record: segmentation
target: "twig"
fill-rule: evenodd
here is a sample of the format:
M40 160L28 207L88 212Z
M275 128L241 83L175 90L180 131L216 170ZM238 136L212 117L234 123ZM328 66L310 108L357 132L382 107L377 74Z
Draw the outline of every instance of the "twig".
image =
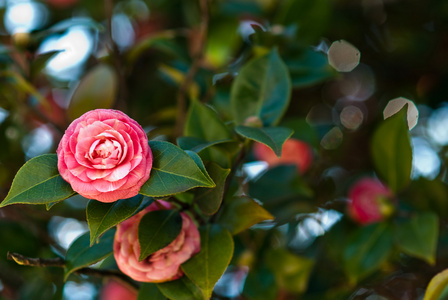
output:
M208 0L199 0L200 7L201 13L201 22L199 26L198 33L198 38L196 41L197 46L193 48L192 59L192 63L185 77L180 86L177 97L177 106L176 125L175 132L176 136L181 136L185 120L185 115L187 106L186 104L186 100L188 92L194 80L194 78L202 62L204 55L206 38L208 30L209 18L209 13Z
M65 261L61 258L33 258L27 257L17 253L9 252L7 254L7 259L15 261L17 264L26 266L41 267L52 267L65 268ZM128 277L118 271L112 270L107 270L88 268L82 268L73 272L80 275L87 275L99 277L112 277L128 285L137 290L138 290L138 285Z

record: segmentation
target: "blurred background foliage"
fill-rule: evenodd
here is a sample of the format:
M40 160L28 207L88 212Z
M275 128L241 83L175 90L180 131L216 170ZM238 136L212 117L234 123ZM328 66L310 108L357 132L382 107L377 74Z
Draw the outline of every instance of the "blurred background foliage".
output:
M224 121L231 121L230 87L243 64L276 48L291 76L292 92L290 104L281 125L294 129L294 137L310 143L316 154L311 168L305 176L299 176L291 166L278 166L251 180L242 181L245 189L276 217L276 225L258 225L235 236L235 251L232 263L215 288L214 297L218 299L421 299L430 278L448 266L448 199L446 170L448 135L448 109L446 96L448 91L448 2L444 0L219 0L209 1L208 15L204 15L197 0L126 0L121 1L59 0L34 1L4 0L0 2L0 139L0 199L5 198L16 173L26 160L44 153L54 153L67 124L88 110L103 107L120 109L138 121L151 137L176 142L176 117L179 90L193 64L196 71L186 94L210 104ZM86 199L76 196L46 211L44 206L13 205L0 209L0 299L98 299L103 279L73 276L64 285L60 269L23 267L5 259L8 250L34 257L50 257L55 253L64 253L73 239L88 230L85 220ZM374 175L374 163L370 150L373 133L383 119L382 112L388 101L401 95L415 102L419 112L418 125L410 131L413 154L411 184L399 193L400 214L391 222L383 222L365 227L358 226L346 216L346 195L350 185L360 177ZM399 251L392 246L392 233L404 221L411 229L414 218L437 218L436 225L426 230L418 242L432 244L431 235L438 234L436 255ZM361 52L361 63L351 72L339 73L329 65L326 53L332 42L343 39L354 45ZM402 239L412 239L413 235L405 227ZM206 30L200 30L205 17L209 19ZM202 50L204 59L198 63L195 58Z

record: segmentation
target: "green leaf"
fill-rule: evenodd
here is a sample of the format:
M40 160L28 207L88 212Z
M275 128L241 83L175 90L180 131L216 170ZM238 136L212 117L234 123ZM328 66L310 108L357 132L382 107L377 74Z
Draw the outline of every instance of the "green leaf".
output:
M176 146L168 142L158 141L150 141L149 145L153 154L153 164L149 180L141 187L140 194L152 197L161 197L176 194L197 187L214 187L215 185L211 179L204 174L192 158L185 152Z
M212 189L204 188L197 188L195 195L195 202L198 206L200 210L204 213L208 215L212 215L217 212L222 202L223 198L225 184L227 177L230 173L230 169L224 169L215 163L212 162L207 165L207 170L215 183L216 187Z
M114 104L117 92L117 76L113 68L107 65L98 65L89 71L82 79L75 91L70 102L68 110L68 115L72 120L77 118L88 111L100 108L111 108Z
M438 238L439 228L438 216L436 214L429 212L422 213L404 222L397 224L395 230L395 240L399 248L408 255L422 259L433 265L435 264L435 258Z
M278 287L276 283L276 279L273 273L265 266L255 265L250 271L245 281L243 293L247 299L256 300L273 300L277 299Z
M119 200L112 203L105 203L94 200L90 200L86 209L87 220L90 231L90 245L93 245L98 238L100 236L106 231L114 226L130 217L137 211L141 204L143 199L143 195L138 195L128 199Z
M244 137L264 144L273 150L275 154L279 157L281 156L282 152L283 143L293 134L293 130L288 128L280 127L272 127L258 128L243 126L238 126L234 129L238 134Z
M248 197L235 197L229 201L231 202L225 204L223 211L218 220L218 222L228 229L233 234L237 234L254 225L263 221L268 220L273 220L274 218L271 214L255 201Z
M407 115L407 105L405 105L400 112L382 122L374 133L371 144L373 161L377 171L381 175L392 191L396 192L406 187L410 181L410 177L412 164L412 151L407 123L406 119Z
M208 142L205 140L199 138L193 137L180 137L177 139L177 143L181 149L186 150L190 150L194 152L199 153L204 150L210 147L221 144L226 143L234 141L230 139L219 140L210 142Z
M231 235L227 230L215 225L208 225L205 227L200 228L201 242L201 249L199 253L194 256L182 265L182 269L187 276L200 288L202 289L207 298L210 298L214 287L217 281L219 280L229 264L233 255L234 245L233 239Z
M115 230L109 230L104 234L99 243L94 245L90 247L90 236L89 231L81 236L72 243L67 251L65 259L66 263L65 269L64 280L67 280L68 276L75 271L93 264L103 259L109 255L113 252L113 245Z
M50 59L51 59L58 54L64 51L62 50L53 50L55 51L51 51L40 54L35 58L31 64L30 75L31 73L31 78L33 78L39 74L45 67Z
M172 300L204 300L206 299L203 293L200 288L193 283L187 276L184 276L179 279L162 283L157 284L160 291L168 298Z
M292 293L302 293L307 289L309 277L314 264L314 260L291 253L286 250L278 248L279 249L272 249L267 252L266 259L266 264L274 273L280 287L281 287Z
M199 155L195 152L187 150L185 152L191 157L204 175L205 176L211 181L213 182L213 181L209 175L203 162Z
M144 283L140 286L137 300L149 300L147 299L156 300L166 300L166 297L161 293L156 284L152 283ZM127 299L121 299L124 300L129 300Z
M45 154L31 159L20 168L13 181L12 186L7 196L0 205L2 207L12 204L17 204L21 203L26 204L46 204L63 200L70 197L75 194L71 187L67 182L63 180L58 171L57 164L57 154Z
M344 252L344 266L351 282L354 283L368 275L379 268L383 262L385 262L392 248L393 240L391 230L386 223L378 223L363 227L360 228L352 234L348 241L348 244Z
M151 211L145 214L139 223L138 232L138 238L141 250L139 261L143 260L150 255L159 250L169 245L179 234L182 228L182 218L179 212L174 210L158 210L156 211Z
M445 270L437 274L432 278L427 287L424 298L423 300L436 300L447 299L441 297L443 293L448 286L448 269Z
M198 101L192 101L192 104L190 106L185 124L184 135L198 138L202 139L206 141L215 141L220 140L231 139L232 135L230 131L224 123L219 118L216 112L211 108L203 104Z
M272 126L278 123L289 105L291 90L291 83L287 69L280 57L277 50L273 49L267 54L251 61L242 68L232 84L231 91L231 106L234 118L238 125L243 125L248 117L259 117L265 126Z

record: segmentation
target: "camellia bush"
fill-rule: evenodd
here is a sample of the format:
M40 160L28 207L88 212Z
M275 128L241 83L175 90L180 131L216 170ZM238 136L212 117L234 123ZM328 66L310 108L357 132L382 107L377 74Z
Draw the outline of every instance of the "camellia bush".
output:
M448 59L446 55L448 7L446 1L226 0L178 0L172 1L114 0L31 0L22 2L6 1L0 4L2 18L0 42L0 299L81 299L85 300L152 299L192 300L213 299L280 300L293 299L411 299L437 300L448 296L448 181L446 169L448 137L446 98Z

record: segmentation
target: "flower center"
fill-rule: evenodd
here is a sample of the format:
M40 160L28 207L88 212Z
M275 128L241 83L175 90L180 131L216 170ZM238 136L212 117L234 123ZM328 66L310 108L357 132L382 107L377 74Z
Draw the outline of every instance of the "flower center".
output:
M98 144L95 148L94 153L94 157L107 158L112 154L116 147L114 145L110 140L104 140Z

